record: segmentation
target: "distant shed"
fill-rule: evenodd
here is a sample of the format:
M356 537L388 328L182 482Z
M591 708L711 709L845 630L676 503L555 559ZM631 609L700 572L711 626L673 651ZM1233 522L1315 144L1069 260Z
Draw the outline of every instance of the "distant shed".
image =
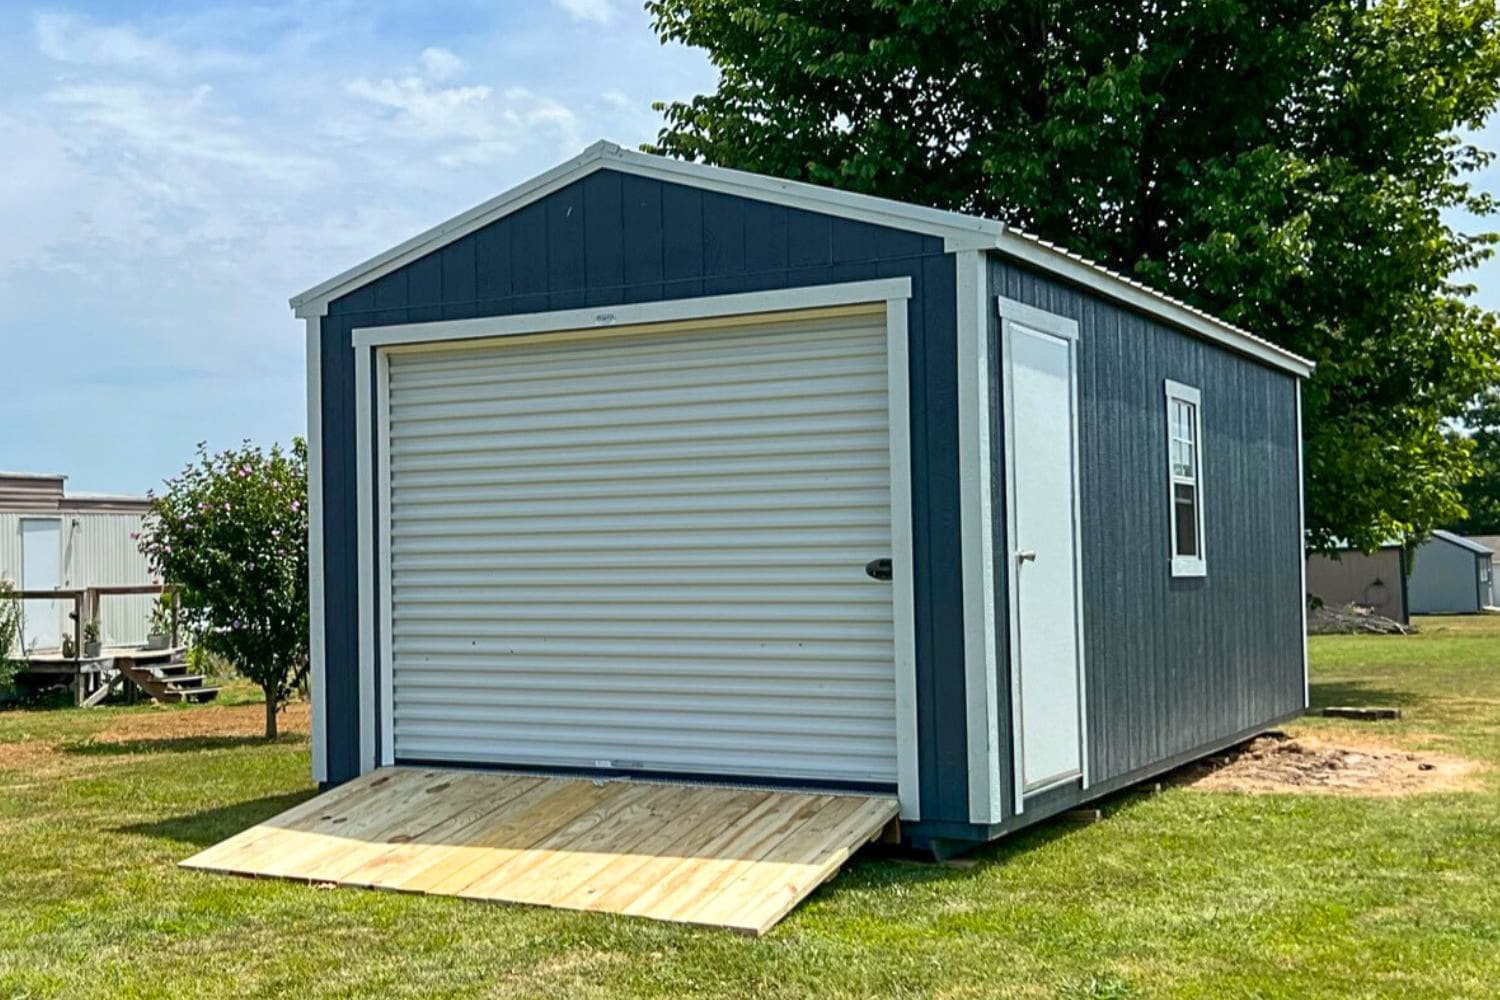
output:
M8 580L23 590L44 590L151 584L153 579L145 557L139 551L133 534L139 532L150 501L140 496L65 492L65 475L0 471L0 579ZM101 602L101 635L105 645L130 645L145 642L152 599L150 595L112 596ZM69 628L66 618L72 607L68 601L34 600L25 602L23 642L26 649L57 649Z
M1405 624L1409 619L1405 553L1401 545L1386 545L1372 554L1346 548L1329 554L1310 553L1307 558L1307 591L1309 596L1320 600L1327 608L1341 608L1352 604L1369 608L1375 613Z
M1437 530L1417 550L1411 566L1408 587L1411 612L1415 614L1472 614L1494 604L1492 573L1493 550L1483 544L1448 531Z

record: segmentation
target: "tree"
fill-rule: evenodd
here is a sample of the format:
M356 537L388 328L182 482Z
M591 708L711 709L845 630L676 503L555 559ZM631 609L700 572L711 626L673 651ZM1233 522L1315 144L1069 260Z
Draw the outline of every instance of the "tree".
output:
M1500 386L1494 386L1476 400L1465 419L1469 439L1472 443L1476 473L1462 488L1462 501L1468 515L1451 525L1454 531L1467 534L1500 534Z
M277 714L308 676L308 570L305 442L296 438L289 453L274 445L268 452L250 444L212 454L200 443L196 459L151 498L150 511L138 544L157 574L178 588L183 623L203 648L227 660L238 673L260 686L265 696L265 733L268 739L277 735Z
M1493 202L1464 179L1491 158L1453 133L1480 127L1500 95L1500 44L1496 0L1214 0L823 0L647 0L659 36L707 49L721 74L716 92L665 106L656 152L997 217L1215 313L1319 362L1303 395L1309 528L1315 545L1341 538L1368 549L1395 535L1415 538L1460 515L1459 486L1472 470L1468 443L1442 431L1494 377L1500 337L1495 317L1474 306L1454 276L1488 256L1497 236L1459 234L1443 221L1448 209L1490 216Z

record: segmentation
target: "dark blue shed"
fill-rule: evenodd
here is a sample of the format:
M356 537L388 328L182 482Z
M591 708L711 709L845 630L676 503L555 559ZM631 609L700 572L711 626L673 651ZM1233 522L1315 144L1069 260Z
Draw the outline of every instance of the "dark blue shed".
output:
M307 328L312 501L314 774L331 785L389 763L441 763L895 792L907 842L942 852L985 840L1221 748L1301 711L1306 706L1299 385L1311 364L1263 340L993 221L598 145L553 170L292 299Z

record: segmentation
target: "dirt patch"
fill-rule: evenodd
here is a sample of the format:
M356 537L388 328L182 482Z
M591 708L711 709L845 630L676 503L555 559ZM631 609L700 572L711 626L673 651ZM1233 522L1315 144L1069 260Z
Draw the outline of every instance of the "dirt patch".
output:
M1183 769L1189 786L1200 790L1257 793L1295 792L1372 796L1401 796L1425 793L1479 790L1480 762L1435 751L1404 749L1362 738L1332 739L1271 733Z
M182 709L161 707L149 712L121 716L89 738L95 742L125 742L144 739L172 739L196 737L260 736L264 731L264 706L259 703L233 706L209 705ZM280 733L309 733L310 707L304 702L288 704L278 719Z

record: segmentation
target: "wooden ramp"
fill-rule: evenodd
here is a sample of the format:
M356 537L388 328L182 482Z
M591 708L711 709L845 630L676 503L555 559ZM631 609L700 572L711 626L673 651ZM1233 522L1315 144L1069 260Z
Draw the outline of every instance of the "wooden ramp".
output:
M185 867L235 874L275 877L611 913L727 928L758 935L769 929L897 816L895 797L783 791L623 780L600 781L473 770L397 767L380 769L301 804L182 862Z

